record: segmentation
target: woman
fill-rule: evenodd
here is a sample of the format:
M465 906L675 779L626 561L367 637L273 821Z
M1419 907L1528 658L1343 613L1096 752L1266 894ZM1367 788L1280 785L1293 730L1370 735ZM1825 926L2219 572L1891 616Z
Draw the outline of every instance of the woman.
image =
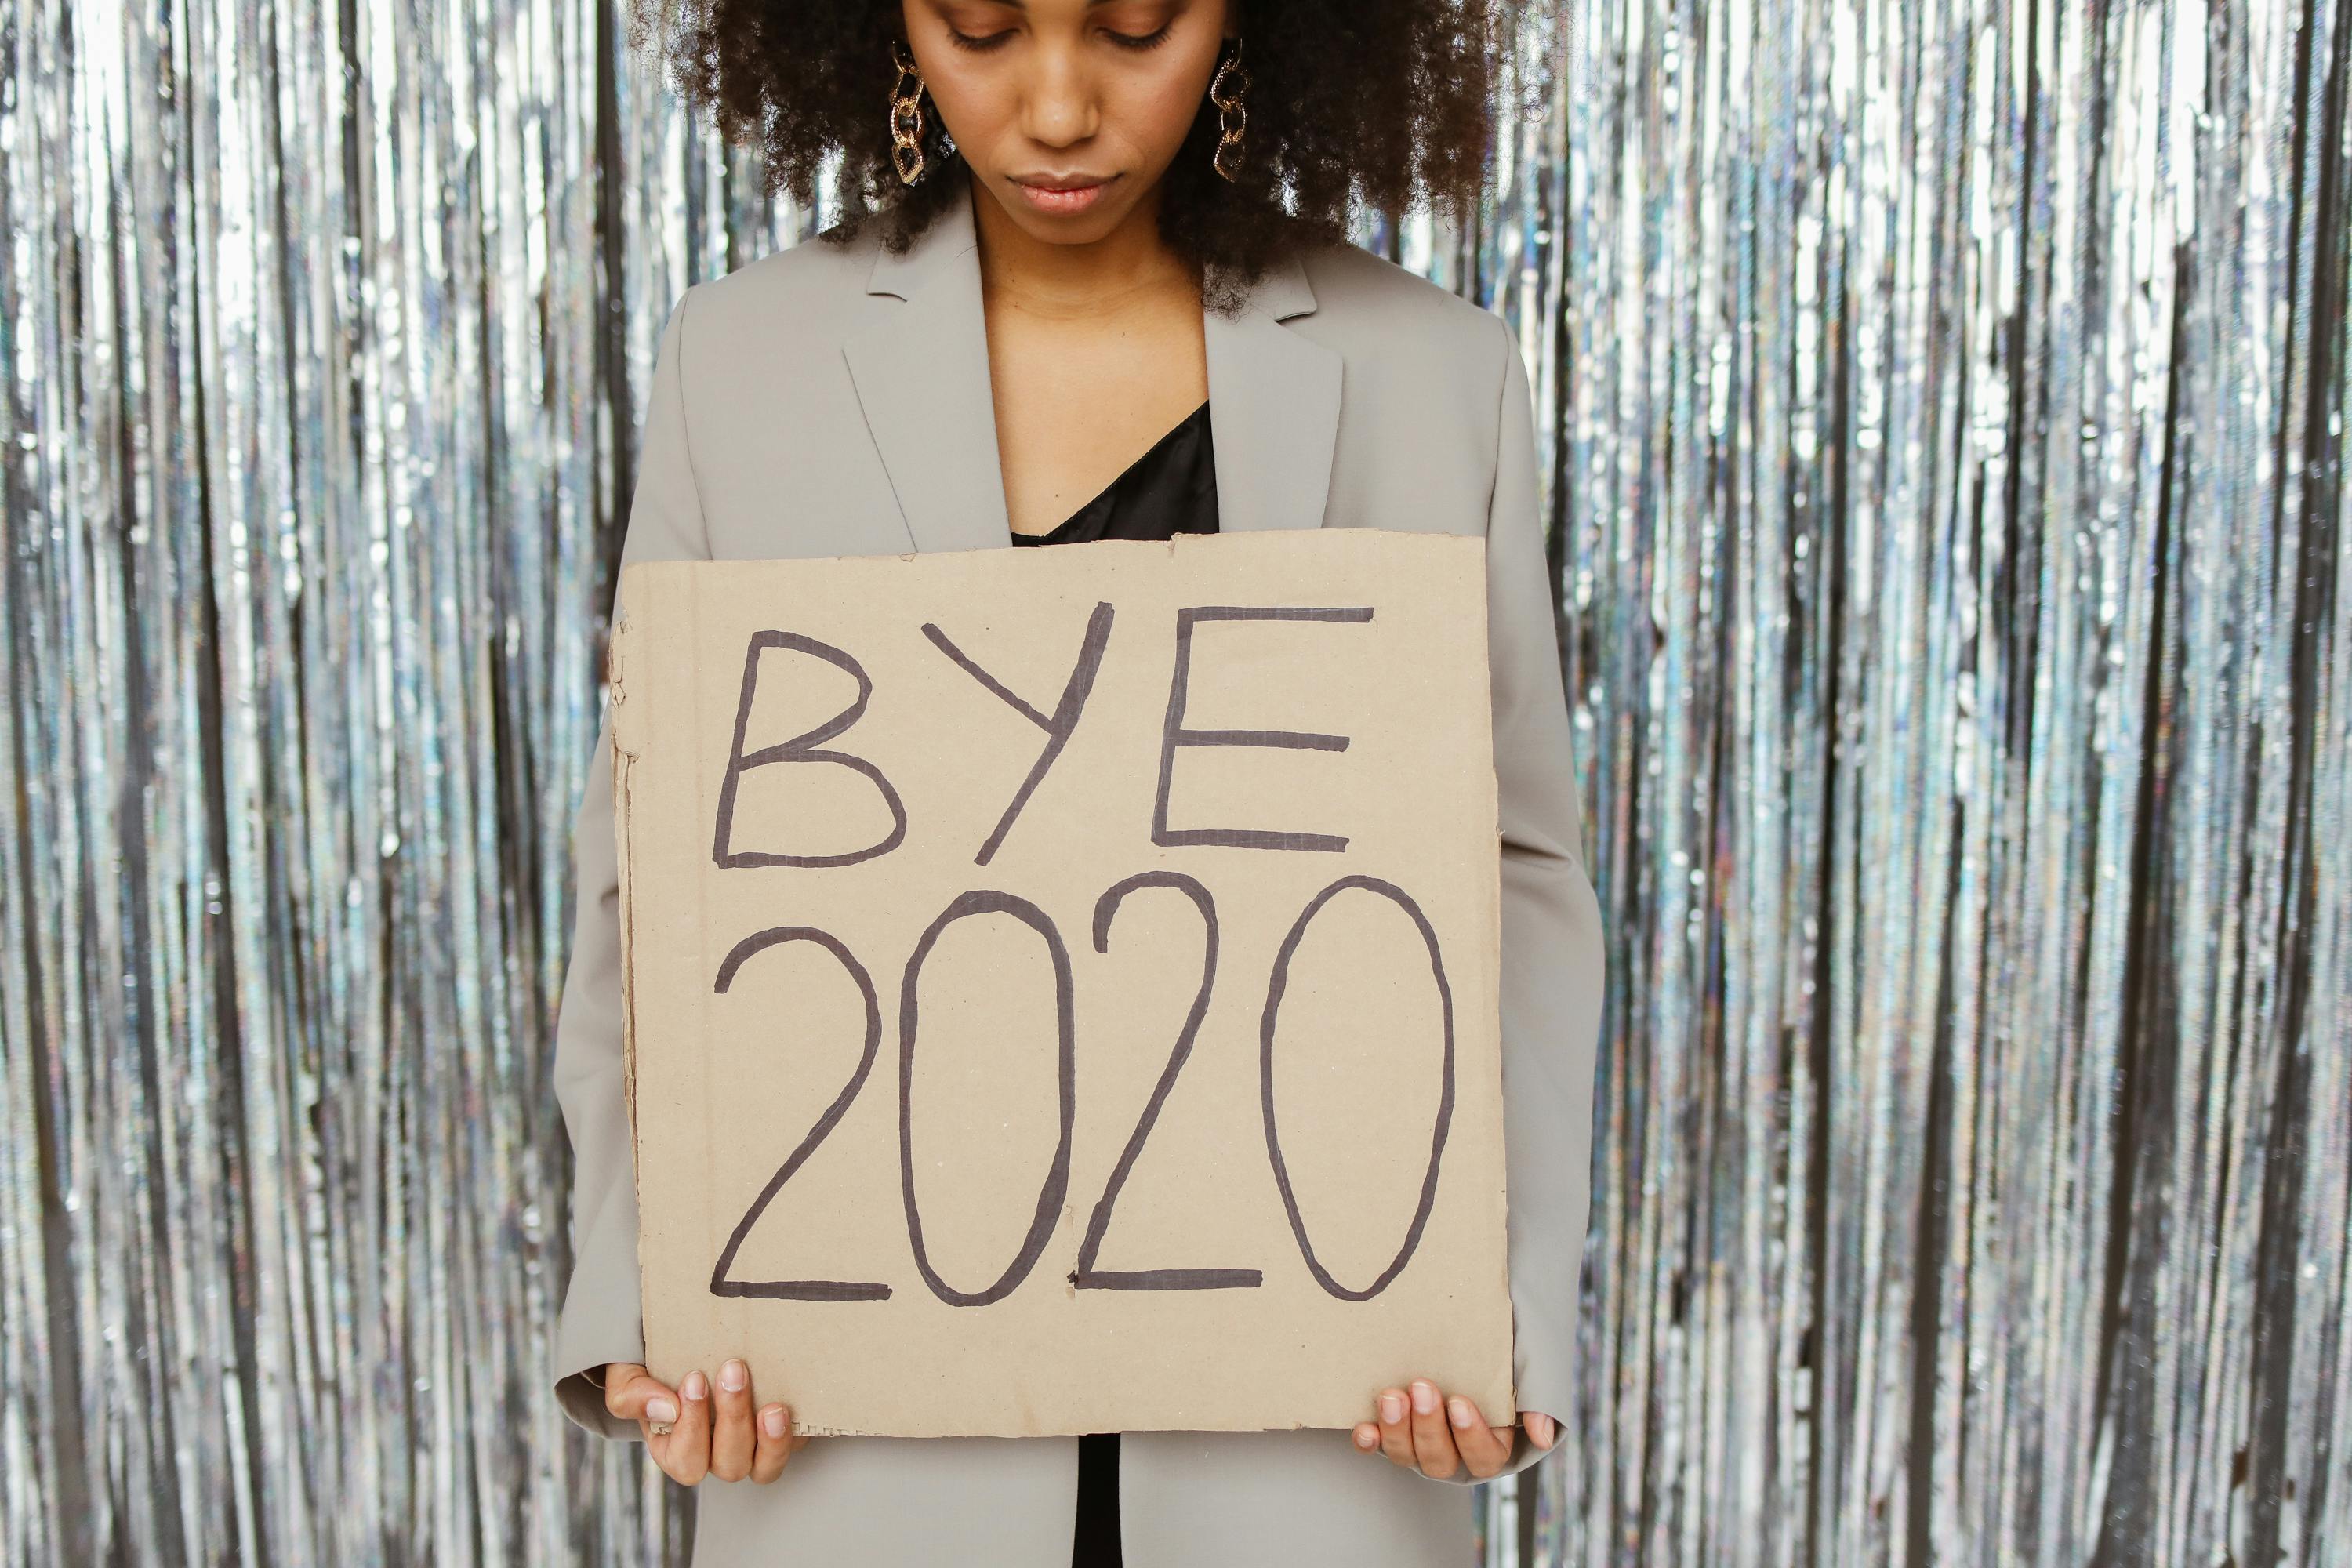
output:
M1426 1380L1365 1392L1365 1420L1353 1432L1138 1433L1086 1439L803 1439L731 1362L662 1384L642 1365L631 1149L623 1078L611 784L602 739L575 829L581 911L557 1040L558 1092L576 1151L577 1259L558 1331L558 1395L570 1416L593 1432L644 1439L669 1476L700 1489L696 1563L1051 1563L1063 1557L1138 1565L1349 1561L1360 1568L1458 1560L1469 1539L1469 1483L1531 1464L1568 1409L1601 968L1597 907L1581 863L1570 735L1537 502L1530 393L1517 350L1496 317L1340 240L1349 193L1392 211L1425 193L1459 206L1476 198L1488 132L1491 21L1479 0L708 0L685 26L684 86L764 137L772 169L805 201L823 157L839 149L848 219L823 237L688 289L662 332L623 561L867 554L1267 527L1359 526L1486 533L1495 731L1503 843L1504 1083L1518 1426L1503 1426Z

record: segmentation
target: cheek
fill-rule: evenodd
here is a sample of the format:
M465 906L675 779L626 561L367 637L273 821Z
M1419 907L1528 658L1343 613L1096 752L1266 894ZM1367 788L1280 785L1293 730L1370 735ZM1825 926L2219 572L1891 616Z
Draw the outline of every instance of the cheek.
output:
M1106 91L1102 128L1105 137L1125 146L1136 163L1155 173L1165 169L1174 159L1206 101L1205 73L1181 68L1160 72L1138 72Z
M982 79L965 79L951 76L946 78L933 77L926 81L931 109L945 123L970 162L985 157L986 150L997 142L1016 118L1014 105L1009 94Z
M1197 89L1188 76L1175 76L1166 80L1135 84L1135 89L1122 100L1120 118L1129 139L1138 148L1163 160L1174 157L1205 100L1205 91Z

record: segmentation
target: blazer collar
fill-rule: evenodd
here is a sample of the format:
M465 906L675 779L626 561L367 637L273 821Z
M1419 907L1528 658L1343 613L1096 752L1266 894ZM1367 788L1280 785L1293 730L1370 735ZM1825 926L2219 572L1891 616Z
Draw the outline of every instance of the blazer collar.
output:
M845 358L873 440L887 469L913 547L924 552L1007 546L1011 542L997 444L974 220L969 200L954 202L902 254L877 247L866 291L902 301L845 342ZM1288 257L1253 287L1246 308L1231 319L1202 310L1221 530L1320 526L1324 520L1340 403L1340 355L1279 323L1315 310L1316 298L1300 262Z

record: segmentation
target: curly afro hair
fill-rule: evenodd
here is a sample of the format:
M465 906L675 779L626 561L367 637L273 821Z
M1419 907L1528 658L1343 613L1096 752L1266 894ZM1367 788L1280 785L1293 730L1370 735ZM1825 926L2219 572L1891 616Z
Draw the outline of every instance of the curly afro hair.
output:
M1245 152L1239 181L1229 183L1212 170L1220 117L1206 97L1165 180L1159 224L1166 244L1196 270L1208 306L1230 313L1268 268L1297 248L1344 240L1351 200L1394 216L1423 203L1460 221L1480 203L1490 161L1498 84L1515 79L1522 0L1244 0L1241 27L1249 80ZM840 243L878 220L884 245L900 252L966 188L962 160L942 146L936 114L926 114L932 172L909 187L895 177L884 101L894 78L891 45L904 37L901 0L632 0L634 44L658 34L677 86L688 100L711 109L723 136L763 149L766 188L810 204L830 154L840 153L835 186L843 219L822 237Z

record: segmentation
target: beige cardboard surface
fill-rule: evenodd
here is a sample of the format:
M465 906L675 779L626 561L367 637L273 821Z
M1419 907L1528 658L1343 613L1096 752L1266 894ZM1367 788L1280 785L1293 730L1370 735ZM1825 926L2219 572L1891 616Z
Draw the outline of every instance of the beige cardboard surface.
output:
M761 1399L785 1399L808 1431L917 1436L1352 1426L1380 1388L1426 1374L1503 1422L1513 1415L1497 1025L1498 869L1482 538L1329 529L814 561L634 563L622 575L611 689L646 1332L652 1372L669 1381L742 1354Z

